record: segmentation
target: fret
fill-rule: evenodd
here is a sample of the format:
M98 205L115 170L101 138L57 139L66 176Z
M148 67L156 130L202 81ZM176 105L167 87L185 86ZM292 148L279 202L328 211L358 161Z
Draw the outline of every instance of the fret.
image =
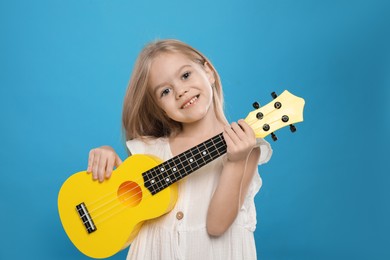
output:
M177 156L171 159L171 160L175 161L174 162L177 166L177 175L179 175L180 177L180 175L183 170L183 166L181 161L179 157Z
M210 154L212 158L214 158L219 155L219 154L218 150L213 150Z
M196 154L194 156L196 160L198 163L199 168L205 165L206 163L207 165L207 163L204 158L202 154L202 152L197 145L194 149L196 149Z
M203 143L197 146L200 148L197 148L201 151L202 157L206 164L210 162L212 160L208 150L205 144Z
M150 171L145 172L142 174L144 179L144 183L145 187L148 187L149 191L153 194L157 193L156 187L155 183L156 183L155 177L152 172L152 171L148 170Z
M174 182L175 182L180 179L180 176L177 165L174 162L174 160L169 160L165 163L167 163L168 167L170 170L170 175L173 183Z
M227 146L225 141L222 135L220 135L219 140L217 144L217 149L219 153L219 155L225 154L227 150Z
M155 177L156 181L155 186L156 184L158 188L158 185L162 185L163 183L163 177L161 173L160 175L161 171L159 166L158 168L153 168L153 174Z
M225 153L226 153L226 143L221 132L221 134L209 139L202 143L180 154L157 166L142 174L144 179L144 185L153 195L164 189L170 185L183 178L217 158Z
M160 180L160 176L156 173L155 168L154 168L150 170L151 181L153 184L154 191L157 191L157 189L160 185L159 186Z
M162 185L165 186L169 186L171 178L169 174L169 169L166 164L167 163L163 163L162 165L163 166L159 168L160 170L160 176L162 176Z
M191 157L190 162L194 167L195 170L200 168L199 165L199 158L195 155L197 155L197 150L195 148L191 148L189 151L190 154L191 152ZM191 161L192 159L193 161L193 162Z
M185 151L181 156L179 155L183 160L182 161L183 168L185 169L185 172L192 172L191 162L190 164L189 159L190 158L187 158Z

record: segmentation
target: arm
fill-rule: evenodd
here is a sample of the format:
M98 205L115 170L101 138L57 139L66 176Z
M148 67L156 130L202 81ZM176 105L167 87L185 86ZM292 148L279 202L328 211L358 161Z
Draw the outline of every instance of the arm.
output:
M220 236L229 228L234 221L244 201L249 185L256 170L260 154L260 150L258 147L254 148L256 143L255 135L250 127L243 119L237 123L233 123L230 127L226 127L224 133L224 137L227 144L227 155L228 159L223 168L221 176L217 187L210 202L208 211L206 224L208 233L213 236Z
M110 178L114 167L118 167L122 162L122 161L111 146L102 146L91 150L89 154L88 165L87 172L92 174L93 179L103 182L105 178Z

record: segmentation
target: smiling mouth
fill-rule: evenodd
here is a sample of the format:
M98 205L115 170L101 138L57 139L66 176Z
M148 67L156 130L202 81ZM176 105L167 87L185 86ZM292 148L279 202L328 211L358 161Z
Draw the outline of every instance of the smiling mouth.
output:
M196 102L196 101L199 97L199 95L196 96L191 99L186 103L184 105L183 104L181 108L184 109L188 107L194 103Z

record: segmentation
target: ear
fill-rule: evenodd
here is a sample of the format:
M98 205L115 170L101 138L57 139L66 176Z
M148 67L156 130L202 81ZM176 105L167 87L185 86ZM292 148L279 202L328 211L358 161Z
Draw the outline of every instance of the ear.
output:
M212 86L215 83L214 70L213 70L208 62L205 62L203 66L209 81Z

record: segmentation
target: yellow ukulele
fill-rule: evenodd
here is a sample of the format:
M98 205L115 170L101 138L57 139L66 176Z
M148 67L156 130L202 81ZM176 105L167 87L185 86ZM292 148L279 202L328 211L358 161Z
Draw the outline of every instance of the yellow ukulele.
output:
M58 197L58 208L61 221L68 236L72 242L81 252L90 257L97 258L105 258L113 255L128 246L136 236L144 221L158 217L170 211L174 206L177 199L177 186L176 182L227 152L222 133L164 162L155 156L135 154L129 157L115 170L110 179L102 183L93 181L86 171L79 172L69 177L61 187ZM303 121L303 115L304 99L295 96L285 90L279 97L272 93L274 100L265 106L260 108L256 101L253 105L255 110L248 114L245 120L254 130L257 138L263 138L271 133L273 141L277 139L273 132L290 124L291 131L295 133L295 127L291 124Z

